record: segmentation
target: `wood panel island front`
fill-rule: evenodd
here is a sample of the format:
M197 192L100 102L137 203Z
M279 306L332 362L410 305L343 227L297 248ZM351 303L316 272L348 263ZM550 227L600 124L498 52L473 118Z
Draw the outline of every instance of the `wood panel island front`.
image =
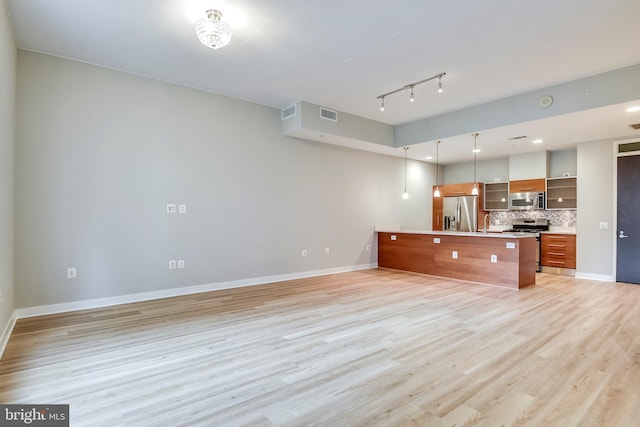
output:
M410 230L377 230L378 234L378 267L409 271L517 289L535 284L536 272L536 245L535 236L504 233L451 232Z

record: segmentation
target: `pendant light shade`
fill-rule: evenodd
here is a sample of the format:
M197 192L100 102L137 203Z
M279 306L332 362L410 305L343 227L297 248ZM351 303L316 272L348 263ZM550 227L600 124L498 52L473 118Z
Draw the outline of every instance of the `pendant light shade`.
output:
M474 155L474 169L473 184L473 188L471 194L474 195L478 195L479 193L476 181L476 161L478 149L477 148L477 137L480 133L475 133L471 135L474 137L474 147L473 151Z
M438 198L442 196L441 195L439 188L439 152L438 148L441 141L437 141L436 144L436 187L432 196Z
M404 164L405 162L404 169L404 174L405 184L404 188L403 199L409 199L409 196L407 190L407 152L409 148L410 147L405 146L404 148L403 146L404 152Z

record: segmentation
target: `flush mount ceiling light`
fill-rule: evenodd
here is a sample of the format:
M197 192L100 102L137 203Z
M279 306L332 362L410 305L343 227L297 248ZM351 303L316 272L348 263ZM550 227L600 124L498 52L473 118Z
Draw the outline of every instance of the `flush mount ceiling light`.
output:
M447 73L443 72L422 80L412 83L408 84L402 87L380 95L376 99L381 99L381 104L380 111L384 111L384 101L385 97L405 90L410 90L411 94L409 99L410 103L415 101L414 92L414 87L427 82L433 80L437 78L439 83L438 84L438 93L442 92L442 78Z
M534 144L540 144L544 142L542 139L535 139L531 142Z
M196 33L200 41L206 46L213 49L218 49L227 45L231 39L232 35L231 27L226 22L222 20L222 13L216 9L210 9L206 11L206 18L199 19L196 23Z
M640 111L640 105L636 106L627 107L626 112L636 112Z

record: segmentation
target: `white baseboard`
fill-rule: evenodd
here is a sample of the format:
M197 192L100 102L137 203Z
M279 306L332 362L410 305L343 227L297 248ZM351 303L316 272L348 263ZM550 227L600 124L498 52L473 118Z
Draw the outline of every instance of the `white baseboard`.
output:
M22 308L14 310L14 324L16 319L88 309L99 308L128 303L151 300L198 293L278 282L353 271L368 269L377 267L377 263L310 271L254 278L231 281L177 288L111 297L32 307Z
M575 274L575 278L580 279L585 279L599 281L609 282L613 282L615 281L612 275L604 275L587 273L577 272Z
M14 310L2 333L0 336L0 360L3 355L11 334L13 331L17 317L16 311Z

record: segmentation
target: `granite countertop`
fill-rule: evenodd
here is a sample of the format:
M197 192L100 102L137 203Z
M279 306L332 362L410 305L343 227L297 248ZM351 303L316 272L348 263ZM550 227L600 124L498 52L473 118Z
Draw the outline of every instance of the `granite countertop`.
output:
M517 238L530 238L535 237L535 234L529 233L531 234L490 232L486 233L480 232L464 232L444 231L422 230L407 230L394 227L376 226L373 231L382 232L404 234L415 234L438 235L464 236L469 237L501 238L506 238L510 239Z
M545 234L570 234L575 235L576 233L576 228L574 227L562 227L550 226L548 231L544 231L540 233Z

